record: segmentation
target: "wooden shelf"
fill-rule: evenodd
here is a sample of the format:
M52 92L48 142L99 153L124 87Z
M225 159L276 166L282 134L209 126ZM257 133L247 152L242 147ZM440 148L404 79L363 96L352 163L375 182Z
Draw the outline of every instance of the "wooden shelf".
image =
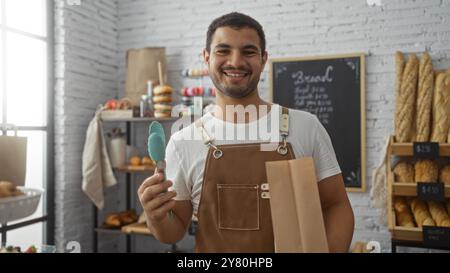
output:
M148 229L145 223L131 223L133 224L126 225L120 228L114 228L100 227L95 229L96 232L101 233L106 233L118 235L129 234L143 235L147 235L152 236L151 232Z
M137 172L154 172L155 168L156 167L152 166L143 165L141 166L127 166L117 167L113 169L120 172L132 172L130 173Z
M181 118L179 117L161 118L147 117L149 118L102 118L102 121L107 122L153 122L151 121L167 122L175 121Z
M398 143L394 142L392 137L391 142L391 151L392 155L403 156L413 156L413 143ZM450 156L450 144L439 144L439 155L442 156Z
M392 189L393 195L398 196L396 195L403 196L417 196L417 184L415 183L404 183L394 182L392 185ZM450 185L444 185L445 196L446 198L450 198Z

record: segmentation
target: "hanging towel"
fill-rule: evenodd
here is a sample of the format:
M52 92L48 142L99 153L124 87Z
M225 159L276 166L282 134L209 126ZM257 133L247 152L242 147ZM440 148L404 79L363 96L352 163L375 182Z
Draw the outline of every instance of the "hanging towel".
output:
M103 209L104 205L104 188L112 186L117 184L117 181L114 175L109 158L104 137L101 118L100 115L104 108L99 106L94 117L90 123L87 130L85 143L83 151L82 162L82 172L83 178L82 185L82 189L85 193L99 209Z

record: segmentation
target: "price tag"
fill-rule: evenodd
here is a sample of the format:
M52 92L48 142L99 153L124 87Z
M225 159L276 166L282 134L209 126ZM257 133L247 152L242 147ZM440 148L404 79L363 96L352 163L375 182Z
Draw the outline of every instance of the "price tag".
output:
M413 145L413 153L414 157L432 159L437 159L439 156L439 143L435 142L414 142Z
M420 200L429 201L436 201L440 202L445 200L444 188L444 184L442 183L433 182L431 183L426 183L421 182L417 183L417 195Z
M423 242L425 246L432 247L436 247L449 248L450 246L450 228L445 227L441 227L423 226Z

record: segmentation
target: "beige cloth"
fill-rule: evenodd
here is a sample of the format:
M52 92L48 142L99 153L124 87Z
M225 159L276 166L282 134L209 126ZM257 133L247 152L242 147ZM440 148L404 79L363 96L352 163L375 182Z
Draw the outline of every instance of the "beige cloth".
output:
M101 118L100 115L103 110L100 106L97 110L93 119L90 123L87 130L85 143L83 151L82 162L82 172L83 178L82 185L82 189L85 193L94 203L99 209L103 209L104 205L104 193L103 191L105 187L109 187L117 184L117 181L114 175L109 158L104 137Z
M387 137L384 147L381 154L382 155L378 166L374 171L372 177L372 187L370 193L371 200L374 207L381 209L381 213L380 220L383 224L387 224L387 164L387 160L391 160L388 157L388 149L390 138L391 137Z

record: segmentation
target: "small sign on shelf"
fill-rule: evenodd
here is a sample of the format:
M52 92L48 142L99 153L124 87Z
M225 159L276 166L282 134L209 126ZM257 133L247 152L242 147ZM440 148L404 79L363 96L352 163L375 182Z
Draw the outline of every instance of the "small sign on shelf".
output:
M446 227L423 226L423 241L424 245L429 247L446 248L450 248L450 228Z
M413 153L414 157L421 158L433 159L437 159L439 156L439 143L435 142L414 142L413 145Z
M417 195L420 200L429 201L436 201L440 202L445 201L445 199L444 184L442 183L433 182L429 183L420 182L418 183L417 184Z

